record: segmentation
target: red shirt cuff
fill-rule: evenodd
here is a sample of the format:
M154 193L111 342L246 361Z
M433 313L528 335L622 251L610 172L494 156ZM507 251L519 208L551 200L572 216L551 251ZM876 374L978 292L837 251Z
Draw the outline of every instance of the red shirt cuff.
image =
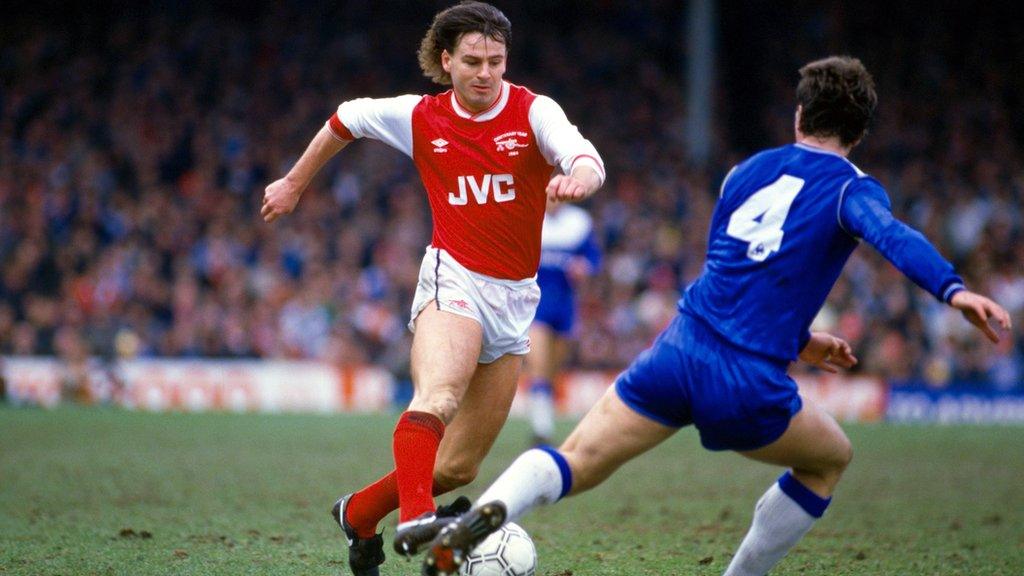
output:
M356 139L349 129L341 122L336 113L329 118L328 124L335 137L342 140L350 141Z

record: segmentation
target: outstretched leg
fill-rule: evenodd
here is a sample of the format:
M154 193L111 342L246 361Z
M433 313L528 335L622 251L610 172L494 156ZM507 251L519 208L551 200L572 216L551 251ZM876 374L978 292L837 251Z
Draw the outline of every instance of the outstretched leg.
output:
M434 509L433 494L433 481L435 458L444 433L444 426L454 419L475 371L482 344L482 327L476 320L442 311L428 304L417 317L411 355L411 371L415 389L414 396L395 431L393 446L399 502L400 522L405 522Z
M515 393L522 356L506 355L489 364L480 364L464 397L457 416L450 423L438 450L434 475L434 494L439 494L466 485L475 478L480 463L488 452L506 420ZM432 541L440 529L448 522L441 506L434 515L428 515L400 526L393 543L398 553L408 556L418 553L422 546ZM460 509L449 507L448 512L463 513L469 509L469 500L461 496L466 506Z
M394 470L369 486L340 500L332 512L349 541L350 566L355 574L375 575L384 557L380 538L376 533L377 523L396 506L400 508L400 522L408 522L434 511L433 486L435 459L445 431L445 424L452 421L476 369L482 341L482 329L479 323L472 319L441 311L429 303L417 317L411 357L415 393L408 410L400 417L393 436ZM356 554L357 549L371 545L372 552Z
M602 398L579 423L574 431L558 450L547 447L532 449L521 455L484 493L471 511L444 529L432 543L424 563L424 574L454 574L463 560L475 546L504 523L518 518L536 506L551 503L568 494L578 494L600 484L625 462L652 448L673 434L677 429L663 425L635 412L620 400L614 387L610 387Z
M507 355L490 364L478 366L456 416L445 428L445 432L437 451L432 493L437 496L466 485L475 478L480 463L489 451L506 420L515 393L522 357ZM393 471L348 498L347 521L362 538L372 538L376 533L377 525L385 516L398 508L399 504L396 476ZM351 504L353 499L357 499L356 505Z
M778 440L762 448L740 454L759 461L791 467L757 502L751 527L726 571L725 576L763 576L782 559L785 555L811 528L816 520L821 517L831 500L831 496L843 472L851 461L852 451L849 440L834 419L820 408L805 400L803 408L791 421L786 431Z

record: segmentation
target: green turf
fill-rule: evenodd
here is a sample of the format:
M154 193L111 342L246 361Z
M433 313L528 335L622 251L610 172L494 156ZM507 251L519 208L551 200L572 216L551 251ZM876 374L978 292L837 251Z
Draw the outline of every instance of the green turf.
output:
M339 416L151 414L76 408L48 411L0 408L0 574L7 575L218 575L339 574L344 567L339 531L329 522L328 509L337 496L375 478L388 467L393 416ZM857 455L828 514L773 573L803 576L854 574L1024 575L1024 430L1017 428L880 426L848 426ZM522 521L537 543L541 575L708 575L722 572L747 527L753 503L780 471L730 455L702 452L691 430L628 465L596 491L536 512ZM476 481L466 492L475 496L524 446L528 435L523 422L512 421ZM387 575L418 575L418 564L389 558L381 573Z

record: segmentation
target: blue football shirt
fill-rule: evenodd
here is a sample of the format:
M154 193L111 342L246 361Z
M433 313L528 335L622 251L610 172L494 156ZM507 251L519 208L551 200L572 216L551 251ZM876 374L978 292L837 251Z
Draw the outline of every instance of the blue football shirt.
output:
M784 360L794 360L808 340L809 327L860 239L867 241L918 285L946 302L963 284L950 265L920 233L892 217L890 201L882 186L841 155L800 143L761 152L735 167L725 179L711 223L705 267L700 277L688 288L679 304L680 310L702 319L723 338L743 349Z

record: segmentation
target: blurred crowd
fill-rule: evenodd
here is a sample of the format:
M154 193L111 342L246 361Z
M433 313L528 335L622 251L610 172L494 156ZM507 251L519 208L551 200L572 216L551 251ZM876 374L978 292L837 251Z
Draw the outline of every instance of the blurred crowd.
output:
M0 355L59 355L74 364L87 357L172 356L318 358L334 362L377 362L403 371L410 341L406 325L422 252L430 237L429 207L411 161L377 142L356 142L329 164L303 197L297 212L269 226L258 218L263 186L286 172L339 102L350 98L440 91L417 71L414 50L439 2L389 12L380 6L300 4L240 13L213 7L73 17L56 26L23 15L4 25L0 49ZM990 295L1012 311L1017 328L998 345L984 343L958 315L907 281L869 247L858 249L815 324L851 340L865 373L941 386L954 382L1004 389L1024 389L1024 250L1021 203L1024 186L1024 125L1011 113L1024 102L1024 75L1009 73L1024 57L1020 35L993 33L1001 18L985 12L932 24L898 12L880 29L875 18L796 3L788 12L753 3L754 15L726 6L721 13L720 45L713 160L706 168L688 164L685 149L685 9L674 2L649 2L637 8L610 2L571 3L572 21L560 16L565 7L500 1L514 23L508 79L554 97L602 152L609 176L605 187L589 204L606 260L600 275L582 286L580 338L572 359L575 367L618 369L644 348L672 316L679 293L702 269L707 227L722 177L745 153L791 141L796 69L807 61L836 51L858 55L874 73L881 93L878 120L852 160L887 186L897 215L925 233L956 264L971 288Z

